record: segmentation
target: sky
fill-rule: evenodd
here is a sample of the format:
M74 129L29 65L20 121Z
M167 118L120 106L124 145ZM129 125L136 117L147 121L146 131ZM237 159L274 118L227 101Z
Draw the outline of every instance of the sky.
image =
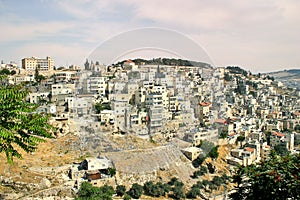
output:
M180 48L180 43L176 39L176 34L185 37L199 46L206 53L215 67L240 66L253 72L265 72L300 68L300 0L294 0L208 0L83 0L0 0L0 60L7 62L14 61L20 64L21 58L34 56L42 58L48 56L53 58L56 66L64 66L73 64L80 65L98 49L104 47L107 41L115 40L120 35L147 28L155 28L169 31L171 35L162 37L158 34L153 36L159 40L153 42L158 43L168 38L172 38L171 43L168 48L173 48L173 44L177 44L176 50ZM174 49L169 49L164 45L161 49L158 45L151 51L144 46L130 48L130 43L135 43L135 38L133 33L129 43L124 41L128 45L127 51L115 56L117 58L152 57L176 56ZM114 52L124 43L120 41L118 46L114 46L108 50ZM144 40L148 41L151 36L145 36ZM106 61L100 61L105 64L111 64ZM188 54L182 57L189 58ZM187 51L189 47L184 47Z

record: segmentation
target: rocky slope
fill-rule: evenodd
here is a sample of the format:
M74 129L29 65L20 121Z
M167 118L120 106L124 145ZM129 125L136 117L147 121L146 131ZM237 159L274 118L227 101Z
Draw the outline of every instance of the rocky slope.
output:
M282 82L288 86L289 87L295 87L299 89L300 89L300 69L294 69L290 70L286 70L274 72L269 73L269 75L274 77L277 80Z
M192 179L191 176L196 169L192 166L191 162L180 152L181 148L176 139L170 143L159 144L152 141L139 138L133 135L119 136L106 135L105 143L112 148L88 148L93 141L91 137L85 145L80 147L81 138L70 134L65 135L65 136L40 144L38 150L32 154L23 153L23 160L15 160L13 165L8 165L5 161L5 156L0 154L2 161L0 164L0 199L67 199L73 197L72 187L75 182L68 179L68 170L73 162L81 161L88 156L96 156L100 154L105 155L113 161L117 170L114 184L124 184L129 188L131 184L136 183L142 184L149 180L168 182L171 177L178 177L188 188L198 181L198 179ZM209 159L205 162L213 163L216 167L220 175L224 172L229 175L224 159L229 149L225 147L219 148L220 157L215 162ZM201 178L212 179L213 175L209 174ZM110 149L114 151L107 151Z

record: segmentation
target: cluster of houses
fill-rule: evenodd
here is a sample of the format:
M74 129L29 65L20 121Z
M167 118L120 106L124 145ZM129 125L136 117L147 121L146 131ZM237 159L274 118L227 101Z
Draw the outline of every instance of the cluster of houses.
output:
M99 156L97 157L92 157L84 159L82 162L78 163L74 163L71 167L68 174L70 179L74 180L74 188L78 189L83 181L89 181L92 185L96 186L100 186L103 185L103 181L108 181L106 180L112 178L114 174L113 175L111 171L109 171L114 169L113 164L107 157Z
M240 142L240 146L231 150L230 154L227 158L227 163L234 165L242 165L246 166L268 159L271 151L276 145L281 145L286 148L287 151L294 152L294 143L295 133L285 133L285 134L274 131L272 131L270 135L270 142L265 141L265 134L261 132L253 132L249 133L246 137L246 141Z
M270 150L280 143L290 151L294 151L294 142L298 134L294 132L296 126L300 125L300 92L296 90L287 88L282 84L265 75L253 75L249 72L245 73L239 73L226 68L221 68L185 66L178 66L135 64L131 59L117 65L107 66L87 61L83 67L73 66L66 68L55 69L53 60L48 57L44 59L30 58L22 60L22 68L10 65L9 70L17 70L16 74L9 76L10 83L17 84L22 82L35 83L37 74L45 77L37 83L29 86L31 92L26 99L30 102L39 104L38 112L51 113L54 119L60 123L60 133L69 132L80 133L86 131L95 132L103 130L109 130L115 133L131 133L143 137L153 137L160 135L169 140L174 137L178 137L188 142L194 147L198 146L204 139L217 144L231 144L236 146L231 152L227 160L232 165L247 165L267 158ZM186 152L190 151L191 155L200 151L196 148L188 148ZM267 132L271 133L268 141L266 134ZM74 126L70 126L71 121L75 121Z
M227 72L231 79L226 82L226 88L225 92L227 107L226 111L228 120L224 121L227 127L229 143L234 144L238 144L236 148L232 149L227 159L228 163L235 165L249 165L263 160L268 159L271 150L275 148L279 145L284 149L293 153L298 149L294 147L295 140L299 140L299 133L295 132L297 126L299 126L300 120L299 112L300 108L299 92L295 89L287 89L282 83L272 80L272 78L267 76L255 76Z

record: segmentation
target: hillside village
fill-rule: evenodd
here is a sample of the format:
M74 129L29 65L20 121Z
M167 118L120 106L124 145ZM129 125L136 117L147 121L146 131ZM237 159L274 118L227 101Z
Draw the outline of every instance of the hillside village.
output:
M51 124L56 127L55 138L61 138L69 134L78 137L78 141L71 147L79 152L83 159L69 164L63 172L68 175L65 180L76 194L82 182L88 181L98 186L108 183L113 184L132 184L136 182L143 184L148 181L157 181L161 173L166 173L169 179L174 175L172 168L178 170L177 177L190 186L198 180L190 177L198 168L194 164L201 157L206 157L214 147L223 158L218 158L225 169L219 166L215 158L209 158L211 162L206 161L207 166L215 163L219 175L224 174L230 176L237 165L247 166L267 159L272 149L280 154L300 152L300 89L286 87L283 83L266 74L253 74L238 67L215 68L207 64L200 67L189 65L179 65L175 59L157 59L159 64L149 64L142 60L128 60L108 66L102 65L98 62L86 60L86 65L55 68L53 58L40 59L32 57L22 59L22 69L13 63L1 64L1 74L7 74L9 84L24 84L30 92L26 101L39 105L37 112L52 114ZM202 148L204 143L210 144L209 150ZM217 175L210 174L207 179L212 179ZM116 140L124 140L121 146ZM128 137L137 142L130 143ZM180 173L188 175L180 178ZM216 194L222 196L223 190ZM203 193L207 198L209 192Z

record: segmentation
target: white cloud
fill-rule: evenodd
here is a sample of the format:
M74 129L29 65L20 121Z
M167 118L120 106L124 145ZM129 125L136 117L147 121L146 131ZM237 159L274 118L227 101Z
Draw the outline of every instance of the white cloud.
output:
M51 1L55 8L65 14L64 20L50 21L35 20L27 21L17 16L9 16L0 20L0 25L4 31L0 31L0 42L28 41L34 45L28 51L39 52L33 48L43 48L36 43L49 38L58 38L63 45L54 39L46 42L52 47L48 51L61 47L60 54L68 56L68 51L75 46L87 50L90 46L95 47L105 40L119 33L137 28L152 26L173 29L188 35L206 49L217 65L222 66L236 62L245 66L270 66L281 65L299 67L300 59L294 52L300 52L300 41L299 37L300 31L300 0L267 0L263 1L257 0L248 1L222 0L191 0L183 2L182 0L163 1L157 0L146 1L134 0L77 0L71 1L63 0ZM65 48L69 44L72 48Z
M20 40L24 41L28 41L36 39L37 37L41 37L52 36L57 34L65 30L69 29L74 25L69 23L63 22L50 22L28 21L21 21L23 20L16 22L13 23L8 21L0 21L1 32L0 33L0 42L20 41Z
M66 0L58 0L57 3L58 8L61 9L68 14L76 19L83 20L93 20L93 18L97 18L97 17L102 15L105 13L117 13L117 10L114 9L116 4L115 1L101 0L74 0L70 1Z
M294 52L300 52L300 42L299 38L300 30L300 2L295 0L279 1L281 0L271 0L261 1L257 0L249 1L237 1L229 0L227 1L193 0L183 3L179 0L175 0L171 2L155 0L144 2L134 1L138 18L142 19L151 20L159 24L164 25L170 28L174 28L189 35L205 47L217 65L222 66L237 63L255 70L262 70L262 66L270 66L267 70L278 69L282 66L290 66L299 67L300 59Z

